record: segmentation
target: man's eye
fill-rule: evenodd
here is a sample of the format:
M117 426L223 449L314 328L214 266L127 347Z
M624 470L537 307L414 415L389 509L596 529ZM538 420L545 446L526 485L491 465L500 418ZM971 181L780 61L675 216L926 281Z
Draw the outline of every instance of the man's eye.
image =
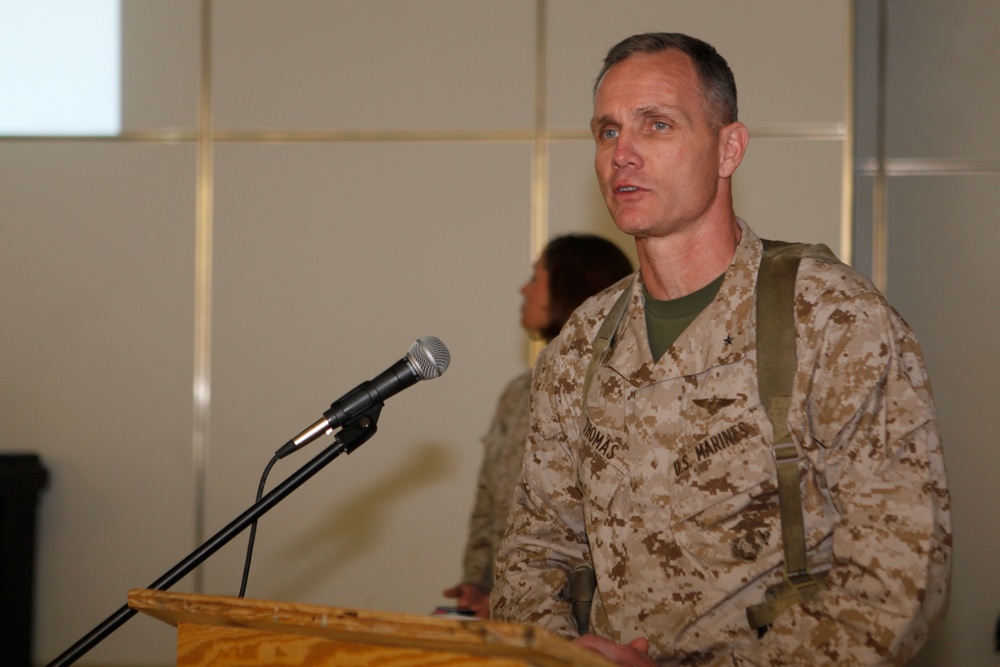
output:
M668 123L661 121L655 121L653 124L653 129L657 130L657 131L669 129Z
M610 128L605 128L600 134L601 138L608 139L612 139L617 138L619 133L616 129Z

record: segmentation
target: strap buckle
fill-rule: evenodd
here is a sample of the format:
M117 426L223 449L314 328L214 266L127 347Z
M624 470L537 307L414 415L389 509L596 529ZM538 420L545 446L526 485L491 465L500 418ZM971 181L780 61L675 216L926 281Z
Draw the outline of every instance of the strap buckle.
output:
M771 449L773 457L777 465L792 463L798 464L803 458L794 444L789 440L782 442L776 443Z

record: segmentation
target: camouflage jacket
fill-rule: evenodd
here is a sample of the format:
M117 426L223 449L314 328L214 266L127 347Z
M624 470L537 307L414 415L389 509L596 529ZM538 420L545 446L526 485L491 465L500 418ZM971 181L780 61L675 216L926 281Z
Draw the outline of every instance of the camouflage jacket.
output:
M531 375L530 369L510 382L500 397L492 423L482 441L484 448L475 501L469 524L469 532L464 554L462 582L474 584L484 591L490 591L493 584L493 565L499 543L504 533L514 490L520 475L523 455L528 432L529 398Z
M762 243L742 221L743 235L718 295L655 365L650 358L639 281L622 281L585 303L538 359L532 389L531 428L522 477L497 562L497 576L491 602L495 619L537 624L569 638L577 631L564 591L567 574L580 560L592 559L598 580L591 616L590 631L623 644L641 636L650 639L650 655L662 665L790 665L902 663L916 652L947 607L951 560L950 502L933 400L919 346L910 328L865 278L841 263L804 258L797 277L795 307L798 362L788 423L799 451L808 556L812 571L828 570L828 590L783 612L762 639L747 624L745 608L763 601L764 590L781 580L783 560L771 424L760 403L756 378L754 293ZM633 293L615 342L594 378L584 418L582 383L598 328L624 288Z

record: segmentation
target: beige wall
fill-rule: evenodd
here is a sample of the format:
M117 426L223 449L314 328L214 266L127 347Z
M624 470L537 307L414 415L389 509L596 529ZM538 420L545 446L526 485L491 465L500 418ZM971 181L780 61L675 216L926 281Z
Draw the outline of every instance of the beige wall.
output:
M978 0L941 3L934 0L891 0L884 3L858 2L858 160L855 223L859 268L884 271L887 296L920 336L937 401L953 502L954 566L951 607L945 620L913 665L932 666L1000 664L1000 656L993 651L993 638L1000 608L1000 580L992 574L1000 557L1000 528L996 519L1000 501L1000 459L991 418L1000 389L1000 361L994 351L1000 326L1000 278L996 270L1000 241L1000 138L991 131L1000 101L1000 46L1000 3ZM878 168L878 75L880 6L884 6L884 150L881 174ZM877 194L884 196L884 205L876 207Z
M312 421L340 394L400 358L415 337L438 335L452 351L453 365L442 378L407 391L386 404L375 438L349 457L342 457L262 519L258 534L248 596L421 613L429 612L457 577L484 433L501 387L527 363L527 343L517 324L518 294L536 247L550 235L572 231L614 232L594 187L588 131L591 83L607 47L630 33L652 30L687 31L716 44L735 69L741 93L741 115L755 137L736 181L737 209L762 235L825 242L849 255L852 21L850 2L652 0L352 1L215 0L209 7L193 0L124 0L124 133L117 139L0 140L0 285L1 450L39 452L52 477L40 507L36 657L47 662L123 604L127 589L146 586L252 503L260 473L276 448ZM80 664L169 664L174 651L172 629L140 616L99 645ZM245 540L241 537L174 589L233 595L239 587ZM272 486L321 449L315 445L274 467Z

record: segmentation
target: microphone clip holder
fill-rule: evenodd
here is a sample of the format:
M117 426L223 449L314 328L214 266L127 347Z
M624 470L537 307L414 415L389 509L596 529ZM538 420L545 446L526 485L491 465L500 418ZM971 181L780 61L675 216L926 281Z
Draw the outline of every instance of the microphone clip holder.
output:
M384 403L376 402L362 412L353 419L342 426L337 438L342 445L340 453L350 454L372 437L377 430L377 423Z

